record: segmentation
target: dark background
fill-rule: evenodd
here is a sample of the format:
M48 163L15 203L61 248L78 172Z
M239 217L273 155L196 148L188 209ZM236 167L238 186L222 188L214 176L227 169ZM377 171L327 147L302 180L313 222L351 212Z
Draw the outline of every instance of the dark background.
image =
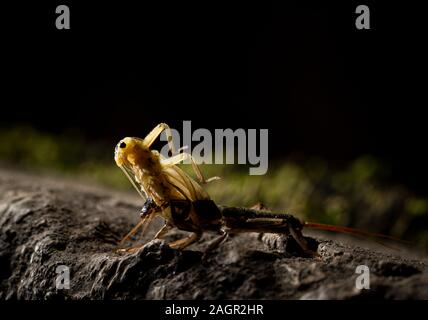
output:
M298 1L221 2L217 1L125 2L54 1L41 3L21 2L13 5L1 4L2 70L1 127L28 124L52 134L76 129L89 140L106 139L118 140L124 136L142 136L157 123L164 122L181 129L182 120L193 120L192 128L270 128L270 157L278 159L295 153L321 156L338 165L363 154L371 154L383 160L392 169L392 179L403 182L420 191L426 191L426 104L426 33L423 9L410 2ZM55 7L60 4L68 4L71 11L71 30L55 30ZM356 30L355 25L355 8L360 4L369 5L371 12L371 30Z

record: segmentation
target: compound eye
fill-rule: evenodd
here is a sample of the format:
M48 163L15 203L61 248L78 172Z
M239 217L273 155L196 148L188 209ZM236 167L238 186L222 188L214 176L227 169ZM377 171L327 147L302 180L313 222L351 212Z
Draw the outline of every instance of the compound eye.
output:
M121 142L119 146L119 147L123 149L124 148L126 148L126 143L125 142Z

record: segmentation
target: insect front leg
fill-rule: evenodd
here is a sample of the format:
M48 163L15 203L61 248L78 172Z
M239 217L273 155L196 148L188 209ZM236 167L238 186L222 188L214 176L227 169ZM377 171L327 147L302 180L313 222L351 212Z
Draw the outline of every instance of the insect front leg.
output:
M143 219L141 219L140 222L137 223L122 239L119 243L119 245L121 245L126 241L134 234L135 234L138 229L145 223L147 218Z
M160 123L144 138L144 144L149 148L160 134L165 130L166 132L167 140L169 148L169 150L173 155L175 152L173 141L173 138L170 127L166 124L164 123Z

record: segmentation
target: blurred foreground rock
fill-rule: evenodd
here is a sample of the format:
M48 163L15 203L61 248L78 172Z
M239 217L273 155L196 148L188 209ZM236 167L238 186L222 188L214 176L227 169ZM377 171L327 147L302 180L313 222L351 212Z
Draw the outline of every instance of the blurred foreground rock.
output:
M142 201L129 195L87 186L8 171L0 170L0 299L369 299L428 299L428 266L422 261L400 258L400 250L393 255L327 240L327 236L312 241L318 244L318 251L323 259L305 258L293 250L292 243L285 238L272 235L247 234L233 237L211 254L207 261L201 262L202 251L213 236L205 235L201 242L182 252L169 248L165 241L152 241L133 254L120 254L116 252L117 242L138 220L139 211ZM357 275L355 271L360 264L370 267L370 290L360 290L355 287ZM70 269L70 289L58 289L55 284L59 273L65 267ZM149 241L162 222L156 220L143 241ZM167 241L182 236L182 232L172 232Z

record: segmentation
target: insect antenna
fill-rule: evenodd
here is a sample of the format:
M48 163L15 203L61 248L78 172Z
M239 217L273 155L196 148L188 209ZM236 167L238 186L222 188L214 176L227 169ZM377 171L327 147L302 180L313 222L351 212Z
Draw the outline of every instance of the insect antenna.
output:
M341 233L350 234L355 236L377 238L392 240L406 244L411 244L411 242L397 238L397 237L376 233L369 232L353 228L324 224L319 223L305 222L304 225L305 228L321 230L336 232Z
M120 166L121 169L129 180L139 194L143 199L147 199L146 198L139 187L138 188L137 183L133 177L133 173L128 171L131 171L125 166Z

